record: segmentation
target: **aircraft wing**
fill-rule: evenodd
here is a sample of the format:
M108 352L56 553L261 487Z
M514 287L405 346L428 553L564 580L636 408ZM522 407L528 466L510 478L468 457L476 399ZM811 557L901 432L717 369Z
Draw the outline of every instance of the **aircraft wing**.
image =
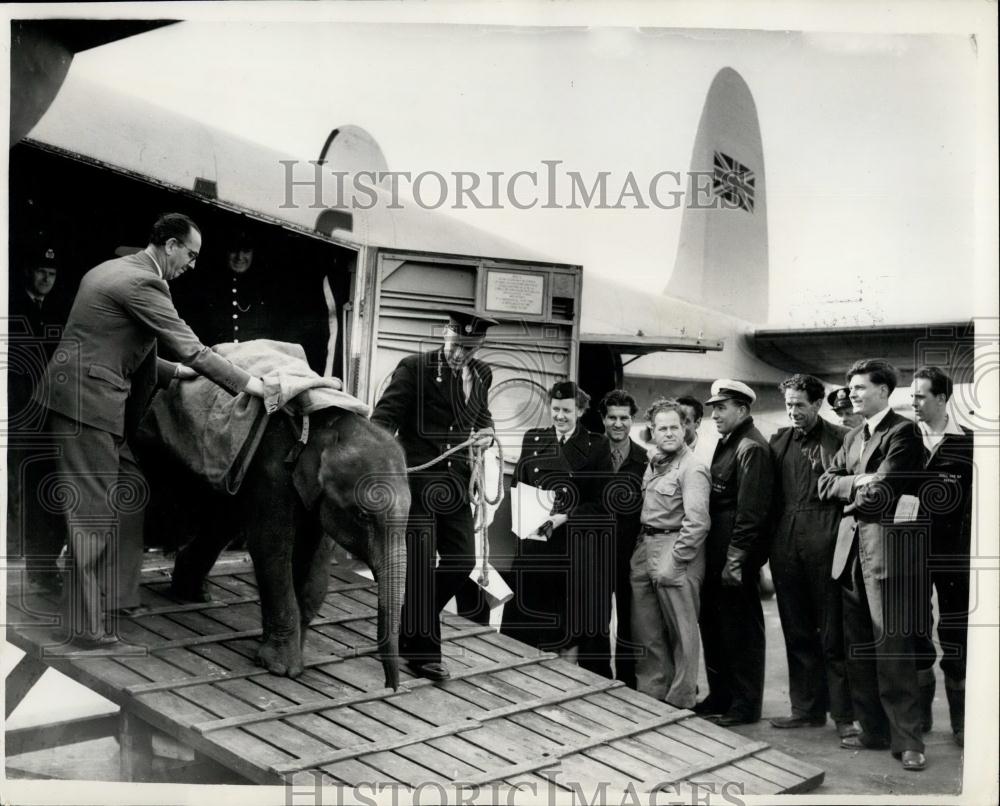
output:
M946 369L956 382L971 382L974 368L975 323L971 321L833 328L756 329L749 338L754 354L767 363L788 371L808 373L825 380L842 383L846 372L854 361L867 357L880 357L889 361L906 375L922 365L936 365Z
M102 45L173 23L175 20L98 20L76 19L38 19L34 20L14 20L11 25L11 94L10 145L16 144L29 132L48 108L61 86L75 54Z

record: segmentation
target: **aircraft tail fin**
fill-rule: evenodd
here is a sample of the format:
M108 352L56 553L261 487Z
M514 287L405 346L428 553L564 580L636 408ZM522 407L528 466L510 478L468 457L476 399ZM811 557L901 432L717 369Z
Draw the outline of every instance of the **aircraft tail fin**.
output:
M735 70L726 67L716 75L707 94L693 150L680 238L674 269L664 293L755 323L765 322L768 316L769 276L766 201L762 145L756 107L747 84Z

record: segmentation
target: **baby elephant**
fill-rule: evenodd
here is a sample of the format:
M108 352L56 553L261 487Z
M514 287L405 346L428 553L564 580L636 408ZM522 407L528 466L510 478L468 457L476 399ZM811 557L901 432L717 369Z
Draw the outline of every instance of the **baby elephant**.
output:
M311 414L308 443L296 461L288 461L299 439L290 418L281 413L272 416L231 509L240 513L256 575L262 610L263 639L256 660L274 674L296 677L303 671L303 648L308 626L322 605L327 591L333 539L369 565L378 586L378 647L387 687L399 687L398 637L406 574L405 528L410 501L403 451L390 434L358 414L330 408ZM173 592L181 599L206 601L204 580L231 534L203 531L177 554L173 575Z

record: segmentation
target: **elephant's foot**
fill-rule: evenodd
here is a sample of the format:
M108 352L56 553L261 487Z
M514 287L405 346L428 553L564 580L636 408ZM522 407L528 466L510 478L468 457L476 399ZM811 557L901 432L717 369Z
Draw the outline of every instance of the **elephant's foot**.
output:
M257 652L255 660L257 664L266 668L272 674L294 678L302 674L304 669L303 664L302 650L298 637L287 640L267 639L262 643Z
M212 597L208 590L207 582L203 580L190 581L175 572L173 576L170 588L170 592L172 596L180 601L198 603L206 603L212 601Z

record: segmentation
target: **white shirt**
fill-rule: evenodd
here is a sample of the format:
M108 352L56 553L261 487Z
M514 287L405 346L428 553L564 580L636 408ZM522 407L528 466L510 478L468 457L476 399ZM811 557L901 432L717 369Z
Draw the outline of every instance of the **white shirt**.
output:
M928 423L921 421L917 422L921 432L924 445L928 452L933 455L945 435L962 435L963 432L956 422L952 421L949 415L946 414L946 419L943 431L939 432L932 432Z
M873 435L880 422L883 420L890 410L888 406L887 407L869 418L865 418L865 424L868 424L869 433Z

